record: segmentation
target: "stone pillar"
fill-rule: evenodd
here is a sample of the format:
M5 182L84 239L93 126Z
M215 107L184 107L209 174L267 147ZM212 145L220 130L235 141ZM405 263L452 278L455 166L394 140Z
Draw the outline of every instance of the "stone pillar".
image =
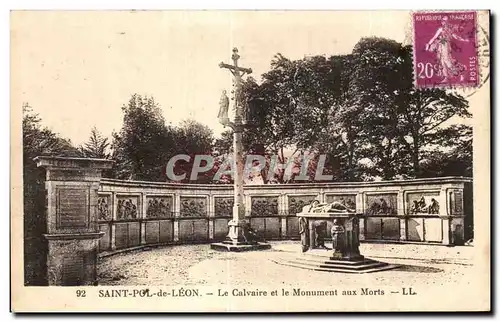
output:
M364 204L364 194L361 192L356 194L356 213L361 214L362 214L358 221L359 223L359 240L364 242L365 238L365 231Z
M46 205L47 227L45 237L48 241L47 266L47 280L49 286L64 286L97 285L97 280L96 266L97 262L98 242L104 233L99 232L97 206L99 184L102 170L112 168L112 161L99 159L70 158L62 157L47 157L41 156L34 159L38 167L46 169L46 181L45 185L47 194Z
M181 205L180 200L180 194L176 193L174 197L175 201L174 202L174 213L173 230L173 234L174 242L178 242L179 240L179 221Z
M446 229L448 231L447 235L449 239L449 244L458 245L463 245L465 241L465 235L464 206L463 189L448 189L449 206L447 215L446 228L445 226L445 222L443 219L443 237Z
M450 222L449 218L450 215L449 202L447 194L447 190L444 186L440 191L439 202L439 215L442 221L442 244L449 245L451 244L450 237Z
M243 129L241 125L241 118L236 115L233 136L233 147L234 155L232 168L236 170L233 171L234 183L234 194L233 217L231 221L228 224L229 229L228 238L232 241L233 245L244 244L247 239L249 222L245 218L244 190L243 189L244 164L242 142L242 133ZM238 111L238 106L235 107Z
M212 193L209 195L208 202L208 218L209 240L213 240L214 239L215 231L214 233L215 227L215 199Z
M398 192L397 200L398 210L397 209L400 224L399 225L400 229L400 233L399 240L402 241L406 241L407 237L407 225L406 212L407 212L405 199L405 195L403 189Z
M288 233L287 221L288 219L288 199L287 195L283 194L281 194L279 198L279 205L278 212L280 216L281 224L281 238L284 239L287 237Z
M146 198L146 193L141 193L140 199L141 207L142 207L140 215L140 244L145 246L146 242L146 221L143 220L146 219L147 213L147 206L148 206Z
M112 250L116 250L116 224L115 224L117 217L117 211L116 200L117 200L116 196L116 192L112 192L112 202L111 200L112 207L112 219L110 229L110 249Z
M358 215L354 215L347 219L344 225L346 232L347 258L352 259L360 258L364 257L360 254L359 245L360 245L359 238L359 220Z

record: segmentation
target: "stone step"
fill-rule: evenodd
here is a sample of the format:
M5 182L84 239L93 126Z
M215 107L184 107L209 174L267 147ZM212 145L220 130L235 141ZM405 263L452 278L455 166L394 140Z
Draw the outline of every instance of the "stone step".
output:
M387 263L377 262L373 261L368 263L357 265L353 265L337 263L328 263L330 262L316 263L296 259L294 260L285 260L283 261L295 264L317 267L324 268L336 268L354 270L365 270L384 266L388 265Z
M299 257L294 257L294 259L305 261L312 263L316 263L339 264L354 266L363 265L373 263L377 263L378 261L366 258L358 260L353 260L351 261L347 260L343 260L324 258L319 258L312 256L301 256Z
M388 270L398 267L390 264L382 263L386 265L374 267L367 268L362 270L357 270L350 268L352 267L347 268L335 267L326 267L296 263L288 262L290 261L273 260L273 262L281 265L310 270L327 272L344 273L359 274L366 273L370 273Z

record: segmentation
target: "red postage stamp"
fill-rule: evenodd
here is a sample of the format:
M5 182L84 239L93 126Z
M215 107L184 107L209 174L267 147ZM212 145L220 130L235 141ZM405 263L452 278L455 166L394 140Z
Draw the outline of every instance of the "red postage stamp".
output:
M477 44L476 11L466 12L418 12L413 14L414 40L414 69L415 85L419 88L442 87L476 87L479 83Z

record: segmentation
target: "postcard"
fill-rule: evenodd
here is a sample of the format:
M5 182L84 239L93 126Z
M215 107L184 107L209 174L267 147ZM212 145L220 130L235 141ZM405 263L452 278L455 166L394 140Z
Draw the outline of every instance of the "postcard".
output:
M113 11L11 11L11 311L20 312L352 312L491 311L490 277L490 11L481 10L421 10L407 11L217 11L213 10L173 11L137 10Z

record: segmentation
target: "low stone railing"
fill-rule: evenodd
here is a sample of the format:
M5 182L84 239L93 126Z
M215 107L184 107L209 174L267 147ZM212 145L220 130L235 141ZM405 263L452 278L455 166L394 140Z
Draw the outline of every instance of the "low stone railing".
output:
M460 244L472 236L471 178L446 177L442 178L379 182L294 184L278 185L245 185L245 202L246 216L255 230L265 239L298 239L298 218L294 215L315 198L322 202L340 201L365 215L360 224L360 240L365 241L398 241L443 243L447 245ZM101 179L97 209L100 231L106 233L100 241L100 251L120 249L143 245L167 243L200 243L225 239L227 232L227 224L232 215L233 197L232 185L175 184Z
M24 204L31 205L24 213L25 285L91 285L97 283L96 265L98 253L146 245L185 243L202 243L224 239L228 230L227 225L232 216L233 194L232 185L175 184L101 179L101 171L112 167L112 161L107 160L42 156L35 158L37 166L44 169L43 178L45 189L38 187L29 194L32 199ZM298 237L298 219L295 215L315 198L321 202L340 202L362 214L360 225L360 240L371 241L427 242L458 246L473 235L472 183L470 178L446 177L442 178L379 182L303 184L245 186L245 202L246 216L254 230L266 239L292 239Z

